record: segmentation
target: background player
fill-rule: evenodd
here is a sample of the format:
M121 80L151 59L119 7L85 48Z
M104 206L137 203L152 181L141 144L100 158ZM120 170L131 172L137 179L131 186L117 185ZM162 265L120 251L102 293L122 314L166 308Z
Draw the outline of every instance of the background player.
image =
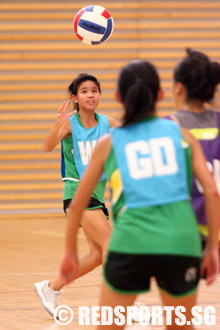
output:
M220 82L220 64L210 60L208 56L203 53L190 49L186 49L187 56L180 61L174 71L174 79L173 94L176 107L179 111L173 115L178 121L182 127L188 128L195 138L199 140L206 158L208 167L213 175L215 182L220 193L220 113L211 109L207 105L213 103L217 86ZM199 226L203 241L203 245L208 234L207 227L207 221L205 209L205 200L203 190L198 180L194 179L192 194L192 204L198 220Z

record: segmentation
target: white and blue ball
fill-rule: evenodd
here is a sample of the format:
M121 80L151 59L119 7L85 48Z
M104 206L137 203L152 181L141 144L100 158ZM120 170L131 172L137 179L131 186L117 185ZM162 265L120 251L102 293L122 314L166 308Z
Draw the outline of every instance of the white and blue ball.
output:
M88 45L95 45L100 44L108 40L113 32L114 26L114 22L112 17L108 10L101 6L95 5L91 5L86 7L79 10L75 16L73 24L74 26L74 30L78 38L84 43Z

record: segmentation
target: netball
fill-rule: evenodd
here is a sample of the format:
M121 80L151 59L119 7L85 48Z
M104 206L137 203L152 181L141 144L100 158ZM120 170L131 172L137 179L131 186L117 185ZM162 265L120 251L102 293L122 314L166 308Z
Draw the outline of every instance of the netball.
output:
M74 26L74 31L77 37L84 43L88 45L97 45L102 43L108 40L113 32L114 26L114 22L112 17L109 11L102 6L94 5L90 5L79 10L75 16L73 24Z

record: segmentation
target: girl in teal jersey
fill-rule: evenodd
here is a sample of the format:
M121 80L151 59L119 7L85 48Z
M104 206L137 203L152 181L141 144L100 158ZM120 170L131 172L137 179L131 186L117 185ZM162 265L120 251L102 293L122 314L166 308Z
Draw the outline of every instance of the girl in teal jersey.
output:
M45 140L44 145L44 151L49 152L53 150L61 140L62 146L62 159L61 170L64 183L65 182L63 198L64 210L68 217L68 208L72 198L75 194L79 181L90 158L92 149L98 138L109 131L109 128L118 124L116 119L98 114L96 110L99 104L101 91L100 84L96 77L86 74L80 74L69 86L70 99L74 102L75 111L68 113L69 101L62 104L58 111L58 117L56 123ZM101 264L106 251L108 242L111 232L111 227L106 218L108 213L104 203L104 195L106 183L106 178L103 176L91 193L90 200L87 204L87 208L83 215L81 224L87 240L89 248L89 253L80 257L78 277L82 276ZM66 284L60 276L59 276L52 280L35 283L34 287L38 295L39 295L46 310L53 316L57 306L60 289Z
M90 163L80 184L74 199L71 204L66 236L66 252L61 263L61 275L67 283L73 280L78 274L78 264L76 240L78 228L84 210L88 202L90 195L104 170L107 176L111 180L113 188L113 195L112 199L114 219L114 227L108 250L104 271L105 282L102 287L100 306L109 306L113 308L119 306L127 307L132 305L138 293L149 290L151 277L155 278L159 287L162 303L166 306L184 306L186 321L191 319L191 309L196 303L196 295L200 274L207 273L207 284L211 284L217 277L219 265L218 254L218 235L220 211L220 199L212 177L206 165L205 159L199 144L188 131L182 129L174 122L156 117L156 104L163 96L156 70L150 63L142 61L135 61L124 67L120 73L116 98L122 103L124 110L122 127L113 129L111 133L101 139L95 149ZM192 155L192 169L204 190L209 230L209 234L200 269L201 255L200 238L195 216L190 203L187 182L187 170L189 166L184 148L190 146ZM173 312L171 325L167 325L167 329L177 329L176 317ZM101 325L97 329L116 329L120 326L113 323L109 326ZM193 329L193 325L186 323L184 329ZM182 135L187 142L182 143ZM125 324L119 328L124 329Z

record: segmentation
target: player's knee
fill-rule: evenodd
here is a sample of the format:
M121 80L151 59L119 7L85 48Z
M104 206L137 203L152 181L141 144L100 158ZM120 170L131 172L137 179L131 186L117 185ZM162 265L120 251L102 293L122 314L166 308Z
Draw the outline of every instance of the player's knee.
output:
M108 251L107 249L108 245L107 243L106 248L105 246L102 250L102 261L104 262L105 259L107 255Z
M102 251L100 250L95 250L89 253L91 253L91 259L94 266L95 267L97 267L102 264Z

